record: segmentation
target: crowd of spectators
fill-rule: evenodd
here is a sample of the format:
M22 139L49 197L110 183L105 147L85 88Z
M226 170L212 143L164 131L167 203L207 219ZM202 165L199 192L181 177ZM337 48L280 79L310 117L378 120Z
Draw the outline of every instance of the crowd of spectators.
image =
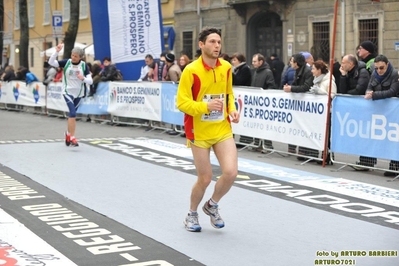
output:
M259 53L253 54L251 65L247 62L246 58L242 53L236 52L230 56L225 53L220 53L220 58L232 64L233 85L257 87L263 90L280 89L288 93L304 93L325 94L329 93L330 76L328 64L319 58L315 61L311 53L304 51L291 56L288 64L284 64L275 52L268 58ZM335 59L333 69L331 95L332 99L336 94L363 95L366 100L377 100L392 97L397 97L399 93L398 72L392 65L386 56L376 54L377 49L372 41L364 41L356 48L356 53L343 56L341 62ZM192 61L185 53L177 57L169 51L163 51L158 59L154 59L153 55L149 54L145 56L145 64L141 69L138 81L167 81L178 83L181 75L187 65ZM94 96L99 82L123 80L123 76L109 57L105 57L102 62L98 60L88 64L93 81L90 90L89 96ZM27 74L31 77L28 67L19 67L16 71L11 64L0 71L0 80L5 81L18 80L27 81ZM287 153L296 154L299 161L314 157L319 157L319 151L303 147L297 147L289 144ZM62 68L48 67L42 82L46 85L52 82L61 82L63 73ZM359 171L366 171L375 166L377 159L361 155L353 168ZM399 171L399 161L390 161L389 170ZM272 142L268 140L262 140L267 149L273 149ZM258 151L264 152L260 139L253 139L254 143L259 144ZM193 60L197 59L202 55L199 49ZM385 176L394 176L394 172L386 171ZM327 163L331 162L330 154L328 153ZM176 134L173 129L170 134Z

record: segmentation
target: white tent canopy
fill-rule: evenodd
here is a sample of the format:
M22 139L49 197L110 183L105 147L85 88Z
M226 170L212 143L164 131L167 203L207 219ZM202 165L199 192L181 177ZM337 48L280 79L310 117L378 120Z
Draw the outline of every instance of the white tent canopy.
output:
M86 46L84 49L85 55L88 55L94 57L94 44L93 44Z
M78 47L84 49L86 55L89 55L94 56L94 44L88 45L76 42L75 43L74 47ZM54 52L56 48L57 47L52 47L44 51L40 52L40 56L42 57L47 56L45 57L50 57ZM59 56L62 56L63 54L64 48L61 48L63 49L59 52Z

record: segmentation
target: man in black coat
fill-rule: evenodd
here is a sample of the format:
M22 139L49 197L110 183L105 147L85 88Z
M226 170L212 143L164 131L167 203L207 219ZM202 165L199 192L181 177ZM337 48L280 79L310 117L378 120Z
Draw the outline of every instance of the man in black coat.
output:
M366 90L369 82L370 76L365 63L357 60L355 56L351 54L343 56L340 69L341 74L340 79L340 84L338 88L338 93L356 95L365 95ZM372 158L368 157L360 156L360 160L355 164L364 166L373 167L376 163L376 158ZM367 171L370 169L356 166L350 166L358 171Z
M307 92L309 91L311 86L313 86L313 75L310 68L306 65L305 57L301 54L300 53L298 54L294 54L291 58L291 62L290 60L291 67L295 69L296 70L294 80L292 84L290 85L286 84L283 88L285 92L289 92L300 93Z
M290 64L293 69L295 69L295 74L293 83L290 85L287 84L282 87L285 92L298 93L304 93L308 92L313 84L313 75L311 71L311 68L307 66L304 55L300 53L295 54L291 57ZM304 156L314 157L318 158L319 152L316 150L303 147L298 147L298 154L303 156L296 157L299 160L306 160ZM296 146L289 144L288 149L288 153L296 153Z
M251 85L253 87L259 87L264 90L271 89L275 89L277 88L275 84L274 77L269 65L265 60L265 58L262 54L258 53L253 55L252 62L254 69L252 74ZM265 146L269 149L273 149L272 142L271 140L263 140ZM267 152L263 150L263 144L257 150L263 152ZM259 139L255 139L255 144L259 143Z
M115 65L115 64L112 63L110 58L109 57L105 57L103 60L104 69L100 72L101 80L102 81L112 81L117 80L118 71Z
M254 70L252 76L251 86L256 87L260 87L265 90L268 89L276 89L275 81L273 76L273 72L270 70L270 66L267 64L263 55L258 53L253 56L252 63Z
M341 72L340 83L338 93L356 95L364 95L367 88L368 84L370 78L369 73L366 68L366 64L362 61L358 61L354 55L349 54L344 56L341 63L340 72Z
M270 58L271 60L271 64L270 64L272 72L273 72L274 80L275 81L276 87L280 86L282 73L285 65L279 58L277 55L278 54L272 54Z
M399 92L398 72L391 64L386 56L382 55L378 55L375 59L374 64L374 70L370 78L364 99L370 99L375 100L384 99L392 97L397 97ZM359 162L355 163L358 165L363 165L372 167L376 164L377 160L376 158L361 156L360 155ZM399 174L391 171L399 171L399 161L391 160L389 167L389 171L384 172L384 176L395 176ZM352 166L355 170L360 171L367 171L370 169L356 166Z

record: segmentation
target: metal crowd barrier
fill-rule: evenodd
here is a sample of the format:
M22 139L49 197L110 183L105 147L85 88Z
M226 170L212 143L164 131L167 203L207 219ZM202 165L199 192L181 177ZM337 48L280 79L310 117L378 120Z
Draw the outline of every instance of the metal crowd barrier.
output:
M246 149L261 153L265 157L273 156L275 155L284 157L293 156L299 157L299 162L302 165L312 162L322 162L322 151L318 151L318 156L316 157L308 156L292 152L288 150L288 144L283 142L273 141L273 146L271 147L270 143L264 139L257 138L236 134L234 136L235 141L240 152ZM89 121L113 125L115 124L119 124L142 127L147 127L151 130L162 130L161 134L170 130L174 130L180 134L184 134L184 128L181 126L167 123L163 121L151 121L143 119L128 117L118 116L110 114L101 115L85 114L79 114L79 118L84 121ZM332 164L341 165L336 169L331 169L334 171L340 171L346 167L350 167L372 171L389 171L389 160L377 158L377 163L373 166L355 164L359 159L358 155L354 156L354 155L338 153L330 154ZM49 108L47 107L47 101L45 107L24 106L24 105L4 103L0 103L0 109L16 111L22 111L32 113L42 114L64 118L68 117L66 112ZM391 170L397 175L391 180L395 180L399 178L399 171Z

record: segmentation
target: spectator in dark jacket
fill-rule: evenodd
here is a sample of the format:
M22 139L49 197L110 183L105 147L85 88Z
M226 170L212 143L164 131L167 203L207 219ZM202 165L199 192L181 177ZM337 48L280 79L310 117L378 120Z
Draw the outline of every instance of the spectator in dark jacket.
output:
M313 80L314 78L310 67L307 66L304 55L300 53L294 54L291 58L290 63L292 68L295 69L295 75L293 83L290 85L287 84L282 87L285 92L298 93L303 93L308 92L313 84ZM298 147L298 154L303 156L296 157L299 160L306 160L304 156L314 157L318 157L319 152L316 150L303 147ZM288 153L296 153L296 146L289 144L288 149Z
M370 99L375 100L389 98L398 96L399 91L398 72L391 64L386 56L382 55L378 55L374 61L374 70L371 76L364 99ZM389 171L384 172L384 176L394 176L399 175L394 172L399 170L399 161L392 160L389 165ZM374 166L378 160L375 158L360 156L359 160L358 165ZM366 171L370 169L356 166L352 167L356 170L361 170Z
M91 97L96 93L97 87L99 83L101 80L101 70L102 72L101 62L98 60L97 60L93 62L91 70L91 74L93 81L92 85L90 85L90 92L88 96Z
M366 64L366 68L369 72L371 75L374 71L374 64L376 52L376 48L373 42L367 40L367 41L362 42L358 47L357 50L357 54L361 61L362 61Z
M252 63L254 70L252 75L251 86L256 87L260 87L265 90L268 89L276 89L276 88L272 71L270 70L270 66L267 64L263 55L258 53L253 56Z
M341 75L340 80L339 93L345 94L358 95L365 95L366 90L370 79L369 73L364 62L358 61L354 55L350 54L344 56L342 60L340 69ZM377 160L375 158L360 156L359 162L355 163L358 165L372 167L376 164ZM357 166L350 166L358 171L367 171L370 169Z
M367 88L370 77L369 78L369 73L366 68L366 64L362 61L358 61L354 55L350 54L344 56L341 63L340 71L341 73L339 90L338 93L356 95L364 95Z
M2 75L1 80L4 81L9 82L7 81L15 80L15 74L14 67L12 65L8 65L5 69L4 73Z
M101 81L113 81L115 80L118 73L118 71L114 63L113 65L109 57L105 57L103 60L103 63L104 67L101 73Z
M374 63L375 69L370 78L370 80L367 88L367 92L365 96L366 99L371 99L375 100L388 98L393 97L397 97L398 95L397 87L392 87L393 84L398 82L398 72L392 65L388 60L386 56L382 55L378 55L375 59Z
M24 81L26 80L26 75L29 71L28 68L24 67L25 66L20 66L16 72L15 73L15 80Z
M337 58L334 59L333 70L333 75L335 79L335 82L337 86L337 91L339 91L340 79L341 74L339 70L341 66L341 65L337 59Z
M281 83L279 88L282 89L284 85L289 84L287 85L291 85L293 83L295 75L295 69L290 66L288 66L284 72L283 71Z
M283 88L285 92L291 92L300 93L307 92L309 91L311 86L313 86L313 75L310 68L306 65L306 63L305 59L303 55L299 53L300 54L294 54L291 58L291 59L290 63L292 68L295 69L295 75L293 83L291 85L285 84Z
M263 90L272 89L276 89L276 88L272 71L271 72L270 67L265 60L264 56L262 54L258 53L253 56L252 63L254 70L252 74L251 82L251 86L254 87L259 87L263 89ZM273 149L272 142L271 140L263 140L265 146L269 149ZM261 152L265 152L263 149L263 145L256 150ZM255 143L256 143L260 140L256 139L255 138Z
M284 64L279 58L277 55L278 54L272 54L270 58L271 60L271 64L270 64L273 75L275 81L276 87L280 86L281 83L282 73L284 69Z
M234 53L231 58L231 62L233 66L233 85L246 86L251 86L251 71L249 66L247 65L245 56L243 54L239 53Z

